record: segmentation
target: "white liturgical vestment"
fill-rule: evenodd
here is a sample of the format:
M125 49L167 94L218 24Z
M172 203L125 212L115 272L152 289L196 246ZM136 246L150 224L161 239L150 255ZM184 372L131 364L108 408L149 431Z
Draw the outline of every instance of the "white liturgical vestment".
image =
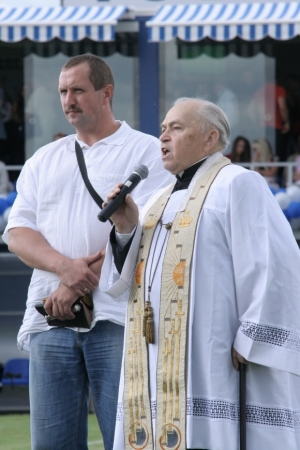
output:
M300 443L300 253L289 224L265 182L259 174L231 164L220 171L212 185L204 203L197 229L192 264L190 288L189 315L186 357L186 449L239 450L239 391L238 372L233 368L231 356L232 346L249 361L247 375L247 450L299 450ZM158 257L167 230L163 227L156 245L151 246L145 274L145 291L148 286L150 265L157 268L152 282L151 303L153 310L155 333L155 344L148 344L149 360L150 394L153 430L155 432L156 402L157 334L160 300L161 279L164 251ZM130 279L134 269L141 232L139 224L119 280L109 286L104 279L114 271L113 256L109 245L102 273L102 288L115 297L129 291ZM128 440L123 428L123 395L124 375L122 370L116 426L114 450L123 450ZM187 192L183 190L171 195L162 217L162 223L172 222ZM145 207L145 212L161 194L162 190L150 199ZM197 170L205 172L206 162ZM156 243L157 229L152 242Z

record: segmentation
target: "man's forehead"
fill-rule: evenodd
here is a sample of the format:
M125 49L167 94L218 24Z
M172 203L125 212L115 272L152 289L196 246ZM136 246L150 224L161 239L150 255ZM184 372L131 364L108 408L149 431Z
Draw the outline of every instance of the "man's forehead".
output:
M162 124L162 126L168 125L170 124L177 123L181 124L190 123L195 121L195 105L188 102L181 102L176 105L169 110Z
M70 67L64 68L63 69L61 72L62 73L76 73L74 72L83 73L88 73L90 69L89 64L86 62L82 62L82 63L74 65Z
M89 66L85 63L84 63L65 69L63 69L60 74L59 78L59 82L73 81L74 82L81 80L80 81L88 80L89 82Z

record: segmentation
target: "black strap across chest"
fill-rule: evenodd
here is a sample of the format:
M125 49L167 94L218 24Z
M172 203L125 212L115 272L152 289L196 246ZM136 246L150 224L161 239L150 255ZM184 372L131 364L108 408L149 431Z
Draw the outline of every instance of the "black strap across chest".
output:
M77 140L75 140L75 150L79 168L84 182L91 196L98 206L102 209L102 205L104 201L101 197L96 191L92 185L88 177L85 161L82 149ZM112 222L109 218L109 220L112 225Z

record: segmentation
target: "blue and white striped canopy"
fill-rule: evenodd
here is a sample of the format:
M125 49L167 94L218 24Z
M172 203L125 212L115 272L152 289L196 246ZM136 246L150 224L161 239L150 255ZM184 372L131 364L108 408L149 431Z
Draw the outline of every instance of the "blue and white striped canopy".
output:
M96 41L110 41L114 40L115 34L115 26L118 20L127 9L125 6L97 6L91 7L83 6L77 7L71 6L69 7L6 7L0 8L0 40L7 42L16 42L26 38L39 42L45 42L57 38L68 42L78 41L86 37Z
M186 41L198 41L206 37L219 41L226 41L239 37L245 40L254 41L259 40L267 36L280 40L290 39L300 34L300 2L280 2L222 4L164 5L158 10L157 14L147 21L149 42L168 41L176 37Z

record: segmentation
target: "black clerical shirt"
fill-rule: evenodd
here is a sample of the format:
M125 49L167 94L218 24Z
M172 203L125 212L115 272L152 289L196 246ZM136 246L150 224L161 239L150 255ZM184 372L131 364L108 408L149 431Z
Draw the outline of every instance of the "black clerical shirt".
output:
M173 190L172 193L173 193L180 190L187 189L192 179L199 168L202 165L206 158L205 158L189 167L179 174L176 175L177 180Z

